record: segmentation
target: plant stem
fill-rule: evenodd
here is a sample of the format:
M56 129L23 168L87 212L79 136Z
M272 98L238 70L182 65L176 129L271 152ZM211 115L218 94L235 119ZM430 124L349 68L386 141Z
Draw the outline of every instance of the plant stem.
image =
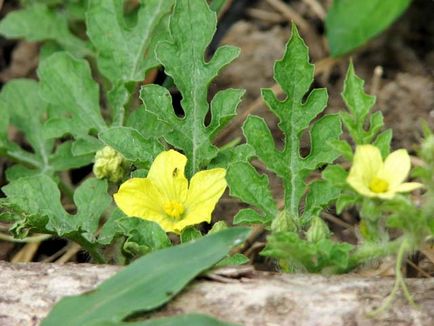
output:
M411 248L408 239L404 238L401 243L398 253L395 268L395 281L394 286L391 292L380 307L369 313L370 316L374 316L379 314L383 312L388 309L395 298L397 294L400 287L402 288L404 295L408 301L412 306L416 306L412 297L404 281L401 270L402 264L404 257L407 252Z
M354 268L364 262L386 256L391 255L397 252L404 241L407 241L402 237L395 240L388 242L380 242L376 243L368 242L357 248L355 252L351 255L350 268Z

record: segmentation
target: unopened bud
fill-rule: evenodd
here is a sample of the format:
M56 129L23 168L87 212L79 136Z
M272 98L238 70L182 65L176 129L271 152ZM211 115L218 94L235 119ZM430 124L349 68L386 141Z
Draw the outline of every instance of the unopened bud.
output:
M225 221L218 221L213 225L211 229L208 233L209 234L211 234L216 233L228 228L228 227Z
M106 178L111 182L117 182L121 180L125 174L126 170L125 165L125 160L123 156L118 152L109 146L105 146L105 147L97 152L95 156L95 162L93 168L93 172L97 178L101 179Z
M420 152L420 156L425 162L430 163L434 163L434 135L428 135L423 141L421 145Z
M317 242L321 240L329 238L330 234L330 231L327 225L320 217L317 216L312 218L311 224L309 228L306 233L306 239L310 242Z
M271 224L271 228L272 232L276 232L287 231L294 232L297 230L297 226L293 219L291 215L286 212L287 211L283 210L274 218Z

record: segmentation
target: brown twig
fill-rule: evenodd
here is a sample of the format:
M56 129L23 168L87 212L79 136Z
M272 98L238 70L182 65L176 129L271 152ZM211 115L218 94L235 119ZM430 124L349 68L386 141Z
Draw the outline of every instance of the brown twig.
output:
M316 0L303 0L311 9L323 22L325 19L327 14L325 10L321 4Z

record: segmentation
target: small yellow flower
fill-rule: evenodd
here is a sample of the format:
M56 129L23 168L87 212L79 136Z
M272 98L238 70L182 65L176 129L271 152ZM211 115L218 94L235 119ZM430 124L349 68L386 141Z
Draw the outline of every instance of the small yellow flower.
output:
M406 150L402 149L392 152L383 162L380 151L376 146L370 145L358 145L356 149L351 169L347 178L347 182L359 193L368 197L376 197L384 199L390 199L394 197L397 192L408 192L416 189L422 187L422 184L414 182L403 183L409 174L411 165L410 158Z
M121 185L118 192L113 196L117 205L126 215L137 217L156 222L167 232L180 233L185 227L201 223L205 221L209 223L211 219L211 214L227 185L225 178L226 170L222 168L200 171L191 178L190 185L184 174L184 170L187 160L185 156L173 150L169 150L159 154L154 161L146 178L133 178L128 180Z

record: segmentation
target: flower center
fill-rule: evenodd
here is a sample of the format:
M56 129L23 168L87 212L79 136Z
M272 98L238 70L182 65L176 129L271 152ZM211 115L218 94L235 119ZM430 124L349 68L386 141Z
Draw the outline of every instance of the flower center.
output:
M369 185L369 189L375 193L386 193L389 187L389 183L385 180L377 177L374 177L371 181Z
M177 201L168 201L170 202L166 202L163 206L163 208L166 214L174 218L178 219L184 212L184 206L180 203Z

